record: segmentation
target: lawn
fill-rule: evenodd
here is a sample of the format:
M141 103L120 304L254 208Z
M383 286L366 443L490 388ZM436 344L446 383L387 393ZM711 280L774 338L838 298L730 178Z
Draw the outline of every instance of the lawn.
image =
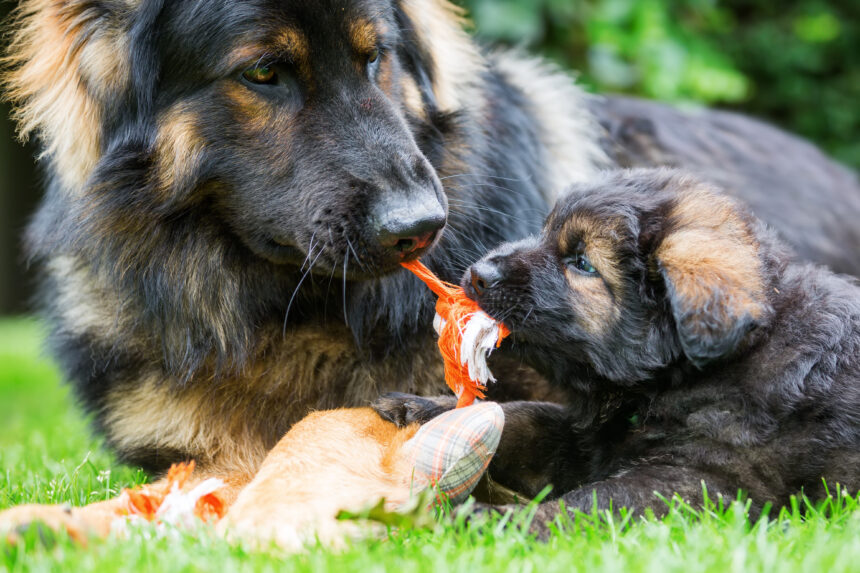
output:
M312 547L300 555L285 555L276 550L258 551L221 541L208 531L157 537L151 530L135 531L130 539L96 542L84 550L61 538L49 548L32 536L18 547L0 546L0 571L221 571L248 570L465 571L472 573L504 570L547 573L551 571L860 571L860 510L857 499L834 494L834 498L814 509L799 501L795 509L772 513L772 518L751 525L744 517L742 504L736 503L727 509L695 512L678 504L666 519L623 520L604 515L581 515L547 543L537 542L519 529L499 523L479 528L446 517L435 529L392 533L388 539L358 543L346 551L334 552ZM0 320L0 509L19 503L83 503L103 499L146 479L143 472L117 464L92 435L51 362L40 354L40 326L31 320ZM514 520L527 520L525 512Z

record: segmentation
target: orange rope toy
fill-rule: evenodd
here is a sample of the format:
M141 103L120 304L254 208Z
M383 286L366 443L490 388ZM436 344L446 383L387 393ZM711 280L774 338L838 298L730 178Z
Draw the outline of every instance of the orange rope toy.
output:
M440 279L418 260L401 264L425 283L438 297L434 326L439 336L438 343L444 362L446 382L458 397L457 408L471 405L476 398L484 398L487 382L495 380L487 365L487 357L510 333L509 329L482 311L476 302L467 297L462 288Z
M175 464L169 470L166 480L152 485L146 485L131 489L126 489L121 493L122 506L117 512L118 516L136 517L151 522L175 522L188 523L196 519L207 521L220 519L225 515L227 507L219 492L225 485L220 479L212 478L204 481L188 491L183 491L194 470L195 462Z

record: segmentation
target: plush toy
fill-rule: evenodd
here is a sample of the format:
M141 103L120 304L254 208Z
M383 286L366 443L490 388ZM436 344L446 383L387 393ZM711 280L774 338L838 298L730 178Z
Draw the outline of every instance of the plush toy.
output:
M400 523L422 514L422 510L433 500L458 504L467 498L487 468L498 445L504 425L504 412L497 403L483 402L469 407L448 411L419 427L395 428L368 408L326 411L313 414L292 428L264 461L256 478L246 488L235 505L229 509L222 496L224 482L216 477L194 483L194 462L172 466L166 479L157 483L124 490L117 500L110 529L121 534L130 523L153 522L160 531L171 531L164 524L189 529L202 522L218 522L227 515L224 529L250 529L251 537L268 535L267 531L293 532L286 537L313 542L314 535L334 535L341 530L336 521L355 518L376 521L389 517ZM337 450L345 440L366 454L350 459ZM339 509L365 507L360 511L326 511L332 508ZM331 488L331 475L337 476L337 487ZM272 514L272 499L280 504Z
M483 312L458 286L440 280L419 260L402 265L418 276L438 297L434 326L439 336L438 344L444 361L446 382L458 397L457 410L448 412L423 425L411 439L404 443L401 455L407 456L409 472L402 477L410 483L415 493L430 487L453 503L460 503L468 496L485 470L497 447L504 423L504 413L496 403L483 403L470 407L477 398L484 398L487 382L495 381L487 364L487 357L510 333L506 327ZM172 466L166 479L156 484L125 490L121 495L116 516L121 518L121 524L136 520L189 526L196 521L219 521L228 510L220 494L225 483L213 477L191 487L194 462ZM373 433L355 428L362 435Z
M484 398L487 383L495 380L487 364L488 355L511 333L505 325L496 321L480 309L476 302L467 297L462 288L443 281L433 274L423 263L416 261L401 264L425 283L438 297L434 327L439 336L438 345L444 361L446 382L458 397L457 408L472 404L476 398Z

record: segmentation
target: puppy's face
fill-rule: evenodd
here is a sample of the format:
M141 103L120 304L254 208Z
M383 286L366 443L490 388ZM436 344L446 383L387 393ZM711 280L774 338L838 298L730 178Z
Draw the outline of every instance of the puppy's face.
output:
M683 359L699 367L730 354L752 328L762 323L770 310L765 295L765 278L752 221L728 199L692 179L662 169L611 174L593 186L576 188L554 208L540 237L501 247L471 267L464 278L463 286L488 314L502 321L513 331L512 342L531 364L552 378L567 377L578 370L628 385L651 377L664 367Z

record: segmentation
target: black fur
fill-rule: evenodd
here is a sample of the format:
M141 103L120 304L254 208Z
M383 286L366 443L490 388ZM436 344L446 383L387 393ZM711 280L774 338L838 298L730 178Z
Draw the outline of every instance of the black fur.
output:
M824 494L822 479L834 488L838 482L853 494L860 486L860 286L855 279L839 276L822 267L796 262L773 233L743 208L708 190L713 213L684 211L683 206L704 184L674 172L641 170L607 175L592 185L578 187L555 208L539 238L500 247L472 268L495 280L473 284L473 274L467 273L462 284L483 309L511 327L510 347L569 394L570 407L536 402L504 403L507 422L500 447L489 470L495 480L531 496L549 483L568 509L591 510L595 498L600 509L627 507L639 513L649 508L660 515L668 507L656 494L669 498L676 493L695 505L703 504L703 483L711 500L743 491L751 497L753 516L767 503L781 505L801 491L815 500ZM737 248L724 254L690 250L681 276L667 266L665 247L673 235L693 228L707 233L714 250L733 242ZM377 409L398 424L426 420L451 404L391 395L377 401ZM578 218L612 236L608 262L596 263L598 275L583 274L571 266L579 252L594 253L580 226L569 224ZM603 330L584 331L582 317L594 304L594 285L602 282L615 296ZM558 500L542 503L537 522L541 528L559 512ZM698 280L701 288L687 288Z
M28 232L29 254L44 274L38 301L51 327L54 353L110 444L125 460L155 469L169 462L167 451L227 470L252 468L285 431L311 409L362 405L384 390L436 393L442 390L441 364L429 329L434 297L411 274L398 272L397 259L373 241L375 216L428 203L447 212L447 225L424 260L445 279L456 280L470 263L498 244L537 232L556 191L575 177L581 179L614 162L627 162L640 147L614 136L612 99L591 102L553 71L509 53L483 53L463 34L457 14L441 0L195 1L23 0L13 30L5 87L16 104L24 133L35 132L46 152L42 159L48 181L45 199ZM817 154L814 165L824 166L808 178L811 197L790 195L771 219L791 239L795 231L786 213L806 212L808 205L856 191L855 180ZM823 260L856 256L858 244L843 223L854 229L860 207L842 210L838 226L818 219L800 238L815 237L822 248L808 253ZM364 22L374 25L382 53L378 70L350 43L351 26ZM700 133L704 124L657 107L641 112L668 129ZM761 174L778 173L779 157L749 154L750 170L735 188L741 196ZM515 388L501 383L495 396L547 398L543 381L520 382ZM273 84L250 84L242 73L263 62L279 73ZM300 31L307 57L285 52L278 40L288 28ZM673 162L698 162L695 150L671 145ZM782 135L779 148L793 157L807 145ZM672 142L658 135L644 146L655 151ZM97 136L94 157L79 153ZM189 420L182 430L168 428L175 419ZM68 54L54 52L71 40ZM157 404L148 410L134 407L143 402Z

